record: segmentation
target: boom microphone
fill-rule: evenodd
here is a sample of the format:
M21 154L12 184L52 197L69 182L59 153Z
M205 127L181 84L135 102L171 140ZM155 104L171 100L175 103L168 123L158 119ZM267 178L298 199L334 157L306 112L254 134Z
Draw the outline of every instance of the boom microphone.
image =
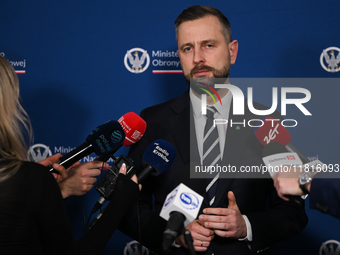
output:
M118 122L119 122L123 129L125 134L125 138L123 142L114 152L100 156L97 160L102 161L106 161L108 158L110 156L116 151L123 145L125 146L129 146L135 143L141 139L145 132L147 124L146 123L140 116L133 112L128 112L119 118Z
M176 156L176 149L169 143L163 140L159 139L150 144L145 151L143 155L142 162L144 169L137 174L138 182L141 183L149 175L157 176L166 171L170 168L173 163Z
M94 152L98 155L105 155L113 152L117 150L121 145L125 139L125 135L124 131L119 122L114 120L110 120L94 129L87 137L85 142L76 148L59 159L57 163L67 168L84 157ZM48 171L53 172L57 172L52 168Z
M301 160L303 164L310 162L295 146L290 143L290 142L292 138L287 129L276 119L270 118L272 117L267 116L260 121L254 129L254 132L259 141L264 145L266 145L272 142L278 142L284 145L288 151L297 153Z

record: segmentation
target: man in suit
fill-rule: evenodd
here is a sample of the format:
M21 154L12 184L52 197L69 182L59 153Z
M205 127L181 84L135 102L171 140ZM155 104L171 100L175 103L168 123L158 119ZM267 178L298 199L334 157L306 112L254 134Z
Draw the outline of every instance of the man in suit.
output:
M160 176L150 178L144 182L137 210L128 215L119 229L157 253L161 252L162 235L167 223L158 216L167 195L181 182L204 195L204 202L198 219L189 224L186 228L190 230L193 238L193 244L196 251L208 254L269 254L268 247L274 243L300 233L307 223L307 218L304 211L304 204L302 200L284 201L278 197L271 178L255 178L258 174L247 176L250 178L236 178L235 173L225 173L210 184L211 179L191 179L187 165L194 162L200 165L210 153L205 152L204 144L208 139L204 129L208 118L199 113L201 99L200 88L191 88L181 96L164 103L143 110L140 115L147 123L148 127L142 139L130 149L129 155L135 162L141 168L143 153L149 144L158 139L162 139L173 145L177 151L177 156L171 168ZM238 50L238 41L232 40L229 21L220 11L212 7L200 6L192 6L182 12L175 22L179 58L186 81L190 84L190 78L223 78L227 84L230 66L235 63ZM239 124L231 126L224 125L218 128L217 144L212 151L216 148L219 152L212 166L217 162L225 166L234 166L237 170L242 166L261 165L263 147L253 133L253 129L246 125ZM232 96L226 88L217 90L222 102L213 110L214 118L232 119L233 123L247 123L247 120L260 118L247 110L243 116L233 115ZM189 254L183 236L179 236L170 252L172 254ZM212 186L216 187L211 198L207 196ZM213 105L213 99L207 97L207 105ZM256 104L257 110L264 107ZM273 117L280 118L276 112ZM266 208L269 202L270 209Z

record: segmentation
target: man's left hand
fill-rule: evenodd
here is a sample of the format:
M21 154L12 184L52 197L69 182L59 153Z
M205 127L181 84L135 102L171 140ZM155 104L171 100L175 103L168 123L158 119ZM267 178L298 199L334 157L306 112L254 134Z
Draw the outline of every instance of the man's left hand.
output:
M247 237L247 230L245 221L236 203L236 199L234 194L232 191L228 191L228 197L229 203L228 208L205 208L203 211L204 214L200 215L199 220L203 223L205 227L214 230L215 234L222 237L240 239Z

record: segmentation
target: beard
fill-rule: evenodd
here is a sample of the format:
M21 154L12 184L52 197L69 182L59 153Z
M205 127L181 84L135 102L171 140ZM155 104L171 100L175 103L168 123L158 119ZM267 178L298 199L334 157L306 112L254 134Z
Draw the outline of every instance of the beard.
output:
M214 88L214 86L217 82L217 78L219 79L217 83L225 83L227 80L229 76L230 68L230 64L226 63L222 69L218 70L212 67L204 65L199 66L195 66L188 75L185 75L185 79L192 89L198 94L203 94L207 93L203 91L202 88L206 89L208 87L203 84L211 85L210 86ZM196 72L202 70L203 70L212 72L213 76L213 78L204 77L194 78L193 77Z

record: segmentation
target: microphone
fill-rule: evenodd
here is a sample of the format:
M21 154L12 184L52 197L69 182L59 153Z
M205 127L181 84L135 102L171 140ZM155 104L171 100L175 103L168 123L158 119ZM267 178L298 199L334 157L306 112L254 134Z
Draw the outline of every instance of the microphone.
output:
M153 176L157 176L166 171L170 168L173 163L176 156L176 149L169 143L163 140L159 139L150 144L146 149L143 155L142 162L144 169L137 173L138 182L141 183L145 178L151 174Z
M116 121L110 120L94 129L87 137L85 142L70 152L60 158L56 163L57 163L67 168L84 157L94 152L98 155L103 155L111 153L115 151L120 147L123 142L125 138L125 134L123 129L120 124ZM51 167L49 171L59 173Z
M196 219L198 213L202 204L203 197L185 185L181 183L167 196L159 216L168 221L167 227L163 234L162 251L167 252L170 248L175 239L180 235L185 226L186 226L191 222Z
M287 129L280 123L278 119L274 119L268 116L267 116L260 121L254 129L254 132L259 141L264 145L266 145L272 142L278 142L284 145L288 151L297 153L303 164L310 162L295 146L290 143L290 142L292 138Z
M100 156L97 160L100 161L105 161L107 160L109 156L113 156L113 153L117 151L122 145L127 146L129 146L135 143L141 139L145 132L147 124L146 123L140 116L133 112L128 112L119 118L118 122L119 122L123 129L125 134L125 138L123 142L114 152Z
M268 144L264 146L262 156L263 154L263 162L264 162L271 177L277 172L284 171L288 172L287 171L286 169L281 169L282 166L291 166L291 165L300 167L302 164L302 162L300 158L297 153L293 152L289 152L284 145L278 142L271 142ZM295 170L296 172L296 167Z
M143 164L144 168L137 174L137 178L139 183L143 182L150 174L153 176L157 176L166 171L170 168L174 161L176 155L176 151L174 147L169 143L163 140L159 139L150 144L145 151L143 157ZM110 169L108 173L107 172L108 177L102 179L96 187L96 190L102 195L96 203L90 213L96 212L107 200L109 200L114 189L114 185L121 165L120 162L119 164L121 156ZM127 175L129 176L133 175L134 171L133 170L134 166L133 162L126 157L122 157L123 161L126 165L127 169Z

